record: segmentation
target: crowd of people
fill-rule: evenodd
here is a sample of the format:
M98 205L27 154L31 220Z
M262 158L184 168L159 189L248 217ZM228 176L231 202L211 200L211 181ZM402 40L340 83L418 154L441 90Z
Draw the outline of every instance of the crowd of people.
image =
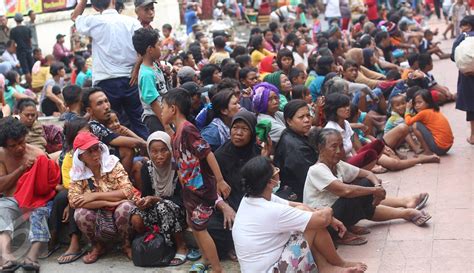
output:
M388 197L378 173L408 169L420 163L439 164L455 142L449 122L439 106L456 100L457 108L466 112L473 131L467 142L474 144L474 108L472 94L473 75L460 73L457 94L437 82L433 73L433 58L454 58L454 50L467 37L474 34L474 19L467 4L460 0L441 8L450 21L444 36L451 29L458 35L451 54L442 51L435 40L438 30L429 29L426 10L440 10L440 3L421 7L417 1L357 1L329 0L324 2L284 3L271 14L268 29L252 28L247 45L233 44L230 35L223 31L205 33L199 21L201 10L198 3L188 2L185 15L188 37L176 37L172 25L166 24L159 30L152 28L155 0L134 0L136 18L123 15L114 0L91 0L92 6L99 14L83 15L88 1L80 0L71 15L77 35L90 38L90 46L79 45L71 51L65 45L64 35L58 33L52 55L42 56L35 28L35 13L30 11L28 24L23 24L23 15L15 15L16 28L8 29L5 15L0 17L0 45L4 51L0 65L1 120L0 125L0 226L1 272L13 272L21 267L39 272L39 258L47 257L59 249L59 232L65 228L70 238L69 247L57 258L60 265L81 259L91 265L109 252L108 245L120 243L124 254L130 259L139 254L132 246L141 234L162 234L163 244L172 254L165 264L174 267L193 260L190 272L224 272L220 260L238 261L242 272L362 272L368 268L362 261L348 261L337 253L335 245L359 245L367 243L370 229L356 224L361 220L380 221L403 219L417 226L425 225L432 217L424 208L429 198L427 191L403 197ZM23 259L14 256L11 247L16 229L26 221L29 225L30 250ZM231 13L245 14L242 4L232 1L215 5L214 20L220 20L229 7L236 7ZM41 117L53 116L64 123L63 127L42 123ZM192 232L195 244L184 238L187 230ZM81 236L91 244L87 252L81 244ZM322 25L322 12L328 27Z

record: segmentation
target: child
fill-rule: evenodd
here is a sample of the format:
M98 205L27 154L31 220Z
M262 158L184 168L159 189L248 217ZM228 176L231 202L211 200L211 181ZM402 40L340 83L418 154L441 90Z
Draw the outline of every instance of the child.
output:
M293 67L294 68L291 68L289 75L290 83L291 81L292 85L304 85L306 81L306 73L303 71L297 68Z
M407 125L412 126L414 133L421 144L426 155L432 155L434 152L437 156L447 154L453 143L454 137L449 123L446 117L439 111L439 107L434 101L430 91L424 89L416 92L411 102L407 104L405 116L405 121ZM416 114L412 115L412 103L415 110Z
M457 0L455 4L452 7L452 20L454 27L455 32L455 36L458 37L460 33L460 23L463 18L468 14L471 15L470 7L466 4L465 5L464 0Z
M322 118L323 107L322 102L323 104L323 96L319 97L317 101L316 102L312 102L312 98L309 90L307 86L301 85L297 85L293 88L292 95L292 100L297 99L301 99L305 101L308 105L309 108L313 126L319 126L323 124L321 119L320 121L321 116Z
M312 14L313 21L312 34L312 39L314 44L317 44L317 34L321 32L321 23L318 17L319 17L319 14L315 9Z
M393 96L390 100L390 104L392 111L390 116L387 120L384 130L384 134L386 134L391 130L400 124L405 123L404 117L406 109L407 101L405 96L401 94ZM417 145L409 133L405 138L405 140L410 147L416 154L420 154L423 150Z
M92 72L89 68L85 59L81 57L76 57L75 63L77 76L76 77L76 85L77 85L82 88L87 80L92 78Z
M424 35L424 37L421 42L418 48L420 53L424 53L435 54L441 59L445 59L450 57L450 54L446 53L445 53L437 46L441 43L440 42L432 43L432 42L434 35L432 31L430 30L425 30Z
M350 107L350 115L349 120L351 128L353 129L355 133L357 133L359 140L363 146L364 145L370 143L375 140L375 138L369 134L373 131L371 124L366 124L370 122L366 112L361 112L356 104L351 104Z
M419 55L418 61L419 67L422 72L425 73L428 80L428 88L431 92L436 103L441 104L446 102L450 102L455 100L455 95L450 92L448 88L437 83L433 76L430 72L433 68L433 64L432 59L430 54L425 53Z
M165 129L161 120L161 111L162 111L159 100L161 95L167 92L165 79L163 73L156 63L160 59L161 53L160 44L158 34L155 30L144 28L135 31L132 39L134 47L138 54L144 59L140 67L138 81L139 93L143 108L143 113L142 118L150 133L157 131L164 131Z
M223 194L223 198L227 198L230 188L224 180L214 155L211 151L209 144L202 138L197 128L185 118L190 115L191 101L187 92L180 88L171 90L163 97L163 104L162 119L165 124L173 124L176 129L172 144L173 152L173 156L178 166L179 179L182 184L182 197L187 213L187 221L200 248L203 255L203 262L194 264L191 270L202 272L207 269L207 263L211 264L213 272L222 272L222 269L214 242L207 231L207 226L218 198L217 191Z
M45 83L51 76L50 71L50 67L54 60L54 56L52 55L47 55L45 58L40 61L36 62L32 69L32 89L36 94L40 93Z
M165 60L167 61L174 51L175 47L175 41L174 37L171 36L172 28L173 27L169 24L164 24L162 27L162 32L165 38L162 42L161 55L161 60Z

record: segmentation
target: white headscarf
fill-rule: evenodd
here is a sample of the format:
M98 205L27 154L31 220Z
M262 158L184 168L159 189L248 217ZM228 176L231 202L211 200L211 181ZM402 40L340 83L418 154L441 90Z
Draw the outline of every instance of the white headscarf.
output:
M79 155L83 154L85 151L78 148L75 151L73 155L73 164L70 173L71 181L75 181L86 180L94 176L92 171L79 159ZM113 169L119 161L119 158L113 155L110 155L108 147L103 143L99 142L101 153L101 175L105 174L113 170Z
M175 188L174 178L176 171L173 167L171 160L166 166L162 167L157 167L154 163L152 159L150 168L149 166L149 171L151 175L152 187L155 191L155 195L168 197L173 195ZM151 142L156 141L162 141L167 147L170 152L172 152L171 142L171 138L167 133L160 131L156 131L149 136L147 140L147 148L149 156L150 154L150 148Z

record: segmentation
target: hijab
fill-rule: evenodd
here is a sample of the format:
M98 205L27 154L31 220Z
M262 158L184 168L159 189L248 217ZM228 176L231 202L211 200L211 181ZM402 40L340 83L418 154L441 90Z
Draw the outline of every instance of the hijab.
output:
M175 188L174 178L176 172L170 159L168 164L163 167L158 167L154 164L153 160L150 160L149 169L150 176L152 183L152 187L155 192L155 195L169 197L173 195ZM172 152L171 141L170 136L166 133L162 131L156 131L149 136L147 140L147 150L150 155L150 146L153 141L160 141L164 143L170 152Z
M279 91L281 89L280 78L280 77L282 73L281 71L276 71L278 72L275 72L268 74L264 77L264 82L270 83L271 84L278 88Z
M273 92L279 95L279 91L278 88L271 84L266 82L262 82L254 86L253 91L252 101L254 110L257 113L267 113L268 102L271 92Z
M70 173L71 181L77 181L91 179L94 175L92 170L87 167L84 162L79 159L79 155L83 154L87 150L83 150L78 148L74 151L73 158L73 164ZM111 172L115 167L120 160L115 156L110 154L108 147L103 143L99 142L101 153L101 175Z
M259 72L260 74L267 73L272 73L274 69L272 64L275 57L274 55L271 55L264 57L261 61L259 65Z

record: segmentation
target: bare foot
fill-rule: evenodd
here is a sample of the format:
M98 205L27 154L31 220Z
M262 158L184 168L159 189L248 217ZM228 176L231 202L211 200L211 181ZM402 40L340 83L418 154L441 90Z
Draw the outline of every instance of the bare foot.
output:
M425 155L429 156L435 154L433 152L429 151L425 151L421 154L424 155Z
M365 272L367 269L367 265L363 263L359 262L344 262L344 265L341 267L343 267L347 270L343 270L342 272L349 273L347 272L354 273Z
M420 160L421 158L421 163L440 163L440 157L434 154L429 155L421 154L423 155L419 155Z
M474 136L471 136L466 139L466 140L469 144L474 145Z

